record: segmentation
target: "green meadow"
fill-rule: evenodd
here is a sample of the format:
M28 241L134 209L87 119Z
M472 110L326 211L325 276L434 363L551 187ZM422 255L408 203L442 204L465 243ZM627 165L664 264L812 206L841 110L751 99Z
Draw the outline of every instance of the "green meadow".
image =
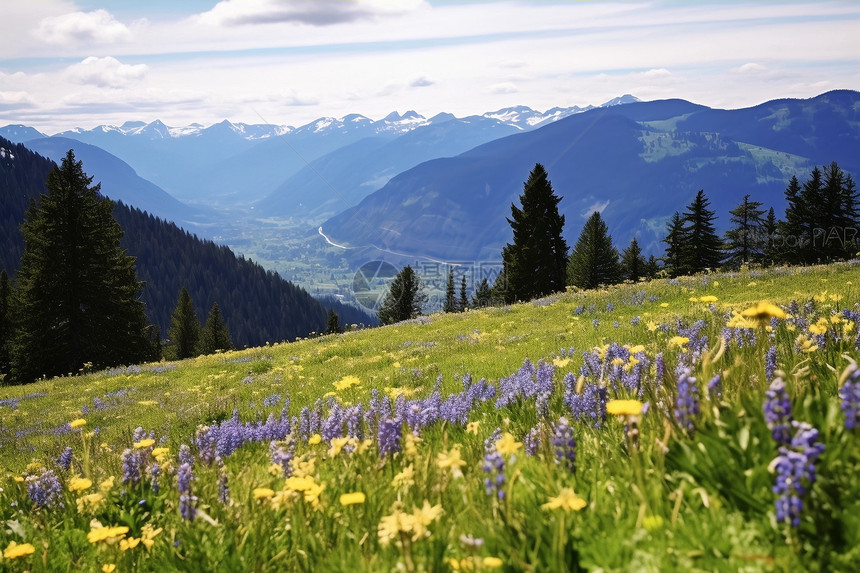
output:
M136 365L0 389L0 571L856 571L860 560L860 357L860 265L855 261L835 265L717 273L620 285L597 291L571 291L524 304L423 317L405 323L172 362Z

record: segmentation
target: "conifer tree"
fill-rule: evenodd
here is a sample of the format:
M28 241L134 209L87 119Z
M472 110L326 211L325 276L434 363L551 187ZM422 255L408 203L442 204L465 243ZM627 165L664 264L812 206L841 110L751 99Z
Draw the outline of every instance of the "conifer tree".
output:
M328 312L327 325L325 334L336 334L344 332L339 323L339 317L332 307Z
M764 246L761 240L763 233L764 220L762 217L765 212L762 208L762 203L757 201L750 201L750 195L746 193L742 202L734 209L730 211L730 221L734 226L725 233L726 264L734 268L739 268L743 263L759 262L764 254Z
M777 248L777 241L781 240L778 235L779 231L779 222L776 218L774 208L770 207L762 225L763 260L765 264L774 264L780 261L780 255Z
M490 286L487 278L483 278L478 285L472 297L471 306L475 308L482 308L490 306L493 304L493 290Z
M459 312L463 312L468 309L469 303L466 290L467 286L466 276L464 274L461 278L461 281L459 297L457 308Z
M212 354L218 351L228 351L233 349L233 345L230 336L229 331L220 311L218 303L214 301L201 333L200 340L200 352L203 354Z
M506 302L528 300L563 290L566 283L566 268L568 247L562 235L564 224L564 216L559 214L558 207L561 198L555 194L542 164L536 164L525 183L523 192L520 196L521 208L511 204L512 217L507 219L513 230L513 242L504 247L502 253L504 279L497 281L497 286L504 289L503 295Z
M171 317L171 324L168 331L169 343L167 350L168 357L173 360L178 360L199 356L200 349L201 326L192 301L187 289L183 286L180 291L176 307Z
M0 385L5 381L10 372L10 350L9 346L11 337L11 326L10 317L8 312L11 293L10 282L5 269L0 272Z
M689 206L683 217L686 224L688 242L684 252L686 256L686 266L689 272L695 273L708 269L714 269L718 268L723 257L721 241L716 232L714 222L716 218L715 212L709 209L710 203L701 189Z
M446 296L443 308L443 312L449 313L457 311L457 303L455 295L454 273L452 268L450 268L448 273L446 287Z
M603 285L615 284L621 280L621 269L617 250L613 245L608 229L599 212L595 211L586 222L571 255L568 267L568 281L571 285L585 289L591 289Z
M684 221L679 212L676 211L667 225L667 234L663 241L666 245L664 260L664 265L667 271L673 276L677 276L687 274L688 270L686 264L688 256L686 251L689 239L687 230L684 225Z
M628 247L622 253L621 259L622 275L624 279L636 282L641 278L646 277L646 262L637 241L636 237L633 237Z
M51 171L46 181L47 195L41 195L38 204L32 200L21 228L26 245L13 294L16 319L11 349L12 376L16 382L25 383L40 377L77 373L87 364L96 369L116 365L142 362L154 357L141 295L142 283L137 280L133 257L127 256L120 246L123 231L112 215L114 203L99 194L100 185L89 186L92 181L70 149L59 166Z
M424 294L420 279L415 273L411 266L406 266L395 276L390 285L389 290L384 298L379 311L380 322L384 325L391 324L416 317L421 314L423 305L427 299L426 294Z

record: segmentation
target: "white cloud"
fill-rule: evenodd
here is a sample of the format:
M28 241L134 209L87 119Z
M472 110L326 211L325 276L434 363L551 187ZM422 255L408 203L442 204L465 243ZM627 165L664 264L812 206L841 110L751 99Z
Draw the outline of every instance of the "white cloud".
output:
M750 62L742 65L732 70L741 74L756 74L768 71L767 67L761 64L754 62Z
M103 9L90 12L74 12L42 19L33 34L39 39L50 44L66 45L71 44L101 44L131 41L133 36L131 30L125 25L114 18L112 14Z
M13 110L25 108L30 108L34 107L35 103L32 97L29 93L22 91L0 91L0 110Z
M144 64L133 65L125 64L110 56L101 58L91 56L78 63L71 66L66 70L66 76L72 81L79 84L92 85L104 88L121 88L140 81L147 75L148 67Z
M426 4L421 0L402 0L397 2L378 0L223 0L208 11L199 15L199 20L207 24L221 26L235 26L280 23L297 23L315 26L325 26L400 14L411 11Z
M607 200L603 202L596 201L585 209L580 215L585 219L589 217L595 212L602 213L611 202Z
M488 90L492 94L498 95L509 94L517 93L519 91L516 86L512 83L508 82L504 82L491 85Z
M410 82L410 87L428 87L433 85L436 83L433 79L426 76L421 76L416 78Z

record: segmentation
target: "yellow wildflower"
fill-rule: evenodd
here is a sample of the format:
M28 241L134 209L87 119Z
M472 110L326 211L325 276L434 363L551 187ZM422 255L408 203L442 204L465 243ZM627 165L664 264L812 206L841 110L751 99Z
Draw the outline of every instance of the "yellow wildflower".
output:
M336 457L342 450L350 441L350 438L346 437L341 437L339 438L332 438L331 442L331 446L328 452L328 457Z
M418 444L422 443L423 439L415 435L410 432L405 434L404 454L408 457L413 459L418 456L418 450L417 448Z
M761 301L756 305L751 307L743 311L741 315L751 320L758 322L764 322L768 321L773 317L784 319L786 318L786 313L779 307L767 301Z
M649 332L655 332L658 326L654 321L650 321L646 323L646 328L647 328Z
M502 567L503 563L502 559L497 557L487 556L489 557L484 557L482 562L484 567L491 568L498 568Z
M669 303L664 302L660 304L661 309L662 308L667 308L669 307Z
M567 512L580 510L587 506L587 502L576 495L572 489L566 487L561 489L558 496L549 498L547 503L542 505L542 509L547 510L561 509Z
M555 358L553 361L554 366L558 368L564 368L571 362L570 358Z
M120 539L120 550L124 552L130 549L137 547L141 541L141 538L130 538L126 539Z
M91 521L91 530L87 535L87 539L92 545L103 541L108 544L112 544L124 537L129 530L128 526L117 526L105 527L95 520Z
M629 350L630 354L634 354L641 353L645 351L645 346L640 344L629 348Z
M141 401L138 401L138 404L146 406L153 406L158 404L158 402L153 400L145 400Z
M73 429L82 427L86 424L86 420L82 418L78 418L70 422L69 425Z
M112 563L108 563L110 564L103 564L100 570L104 573L112 573L114 572L116 568L116 564Z
M22 483L26 481L24 477L22 476L14 476L13 479L16 483Z
M99 492L81 496L76 501L77 508L79 513L91 513L98 509L105 498L103 494Z
M308 443L311 445L315 445L321 443L322 439L320 434L314 434L308 439Z
M815 352L818 348L817 344L814 340L807 338L805 335L801 334L796 338L795 343L803 353L810 353Z
M252 492L254 500L264 500L269 499L276 493L272 489L264 487L256 488Z
M466 431L471 434L476 435L478 434L480 423L480 421L475 421L467 423Z
M99 484L99 488L101 492L106 494L108 492L112 489L114 485L115 477L111 476L104 480Z
M718 301L717 297L713 295L706 295L699 298L699 301L703 303L713 303Z
M314 478L307 476L303 477L291 476L285 480L285 487L294 491L306 491L314 487L315 483Z
M828 324L826 319L823 318L814 324L812 324L807 328L811 334L818 335L822 335L826 333L828 328Z
M336 390L341 391L360 384L360 379L353 375L347 375L342 378L338 381L333 384Z
M430 506L432 505L425 499L421 508L414 508L413 513L412 535L413 541L429 536L427 528L431 523L439 518L443 512L441 505Z
M396 474L391 483L392 487L397 490L405 493L415 483L414 476L414 466L410 462L410 464L397 474Z
M631 399L629 400L611 400L606 403L606 410L607 414L623 416L624 415L640 415L642 411L643 403L637 400Z
M68 487L70 491L81 492L88 489L92 486L92 480L85 478L81 478L76 476L69 480Z
M18 543L12 540L3 553L3 557L7 559L15 559L27 556L34 553L35 549L33 545L29 543L18 544Z
M460 451L461 447L461 444L456 444L447 452L442 452L437 455L437 466L442 469L452 468L452 471L457 471L455 470L466 465L466 461L462 459Z
M169 456L169 448L163 447L159 447L153 449L151 453L155 459L159 462L163 462L165 457Z
M736 311L732 311L732 318L727 322L727 326L731 328L753 328L757 325L755 322L747 319L741 314Z
M363 492L353 492L351 493L346 493L341 495L339 499L341 506L347 506L357 504L363 504L367 498Z
M514 454L524 445L520 442L517 442L512 434L506 432L495 443L496 450L503 455Z
M689 343L690 339L688 337L680 336L673 336L669 341L669 343L681 347Z
M134 443L133 446L136 449L142 449L150 447L154 445L155 440L151 438L147 438Z

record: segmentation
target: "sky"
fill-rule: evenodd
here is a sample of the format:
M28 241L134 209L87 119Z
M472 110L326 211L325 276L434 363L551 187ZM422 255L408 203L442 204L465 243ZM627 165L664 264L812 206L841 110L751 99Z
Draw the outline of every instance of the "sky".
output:
M522 104L542 112L553 107L596 105L627 93L644 100L679 98L716 108L736 109L783 97L808 98L833 89L860 90L860 3L856 1L657 1L243 0L138 0L134 1L0 0L0 125L25 124L51 135L63 130L159 119L170 126L207 125L223 121L301 126L316 119L358 113L373 119L413 110L427 117L444 111L462 117Z

